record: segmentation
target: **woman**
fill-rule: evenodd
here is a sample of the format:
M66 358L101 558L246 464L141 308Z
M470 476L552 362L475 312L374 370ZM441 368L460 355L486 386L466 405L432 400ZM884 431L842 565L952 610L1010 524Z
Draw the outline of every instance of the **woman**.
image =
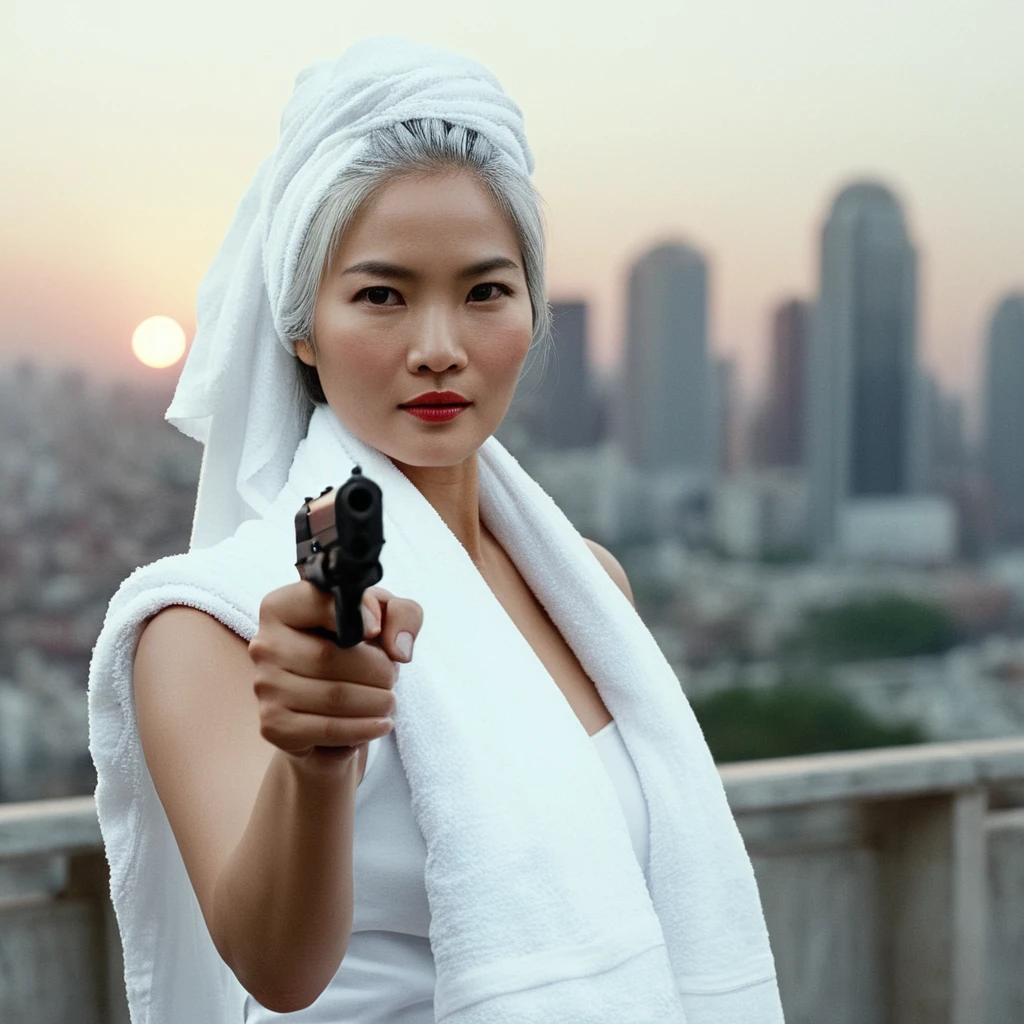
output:
M662 806L661 762L643 749L639 697L620 682L657 653L635 616L624 571L599 544L581 556L573 529L555 512L492 436L506 412L528 350L547 339L543 235L521 116L484 68L441 51L381 36L301 74L275 159L263 166L200 293L198 336L167 418L206 443L191 552L136 571L112 602L90 673L91 745L133 1013L145 1020L269 1021L282 1012L305 1022L782 1020L753 878L692 716L674 721L702 746L691 772L713 789L697 811ZM334 627L333 599L294 577L290 524L304 487L345 478L353 457L385 490L385 583L364 596L365 641L345 651L310 630ZM707 813L714 832L687 880L671 878L672 838L682 864L682 816ZM674 716L689 713L662 660L655 667ZM707 896L721 922L684 905L686 886ZM580 735L598 752L606 774L597 784ZM281 344L250 351L270 326ZM589 598L583 614L571 610L573 588ZM503 869L519 862L528 870L507 880ZM245 278L246 252L260 279ZM539 765L514 764L527 751Z

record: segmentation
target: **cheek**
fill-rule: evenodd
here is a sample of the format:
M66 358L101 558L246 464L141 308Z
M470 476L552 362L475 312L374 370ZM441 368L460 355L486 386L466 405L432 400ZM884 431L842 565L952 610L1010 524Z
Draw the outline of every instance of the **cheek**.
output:
M355 333L344 338L337 338L331 349L331 363L330 372L335 376L346 391L366 396L368 387L393 378L394 374L394 360L388 356L387 346L372 344L372 340Z
M532 321L528 321L525 325L521 323L509 326L507 330L497 333L492 339L494 344L489 346L488 360L493 372L517 375L519 370L527 355L532 338Z
M377 324L368 324L341 299L329 295L324 297L318 306L315 321L316 336L319 342L320 358L327 373L337 378L341 387L351 390L350 383L380 374L380 365L385 362L386 334L382 337L374 336L383 332Z

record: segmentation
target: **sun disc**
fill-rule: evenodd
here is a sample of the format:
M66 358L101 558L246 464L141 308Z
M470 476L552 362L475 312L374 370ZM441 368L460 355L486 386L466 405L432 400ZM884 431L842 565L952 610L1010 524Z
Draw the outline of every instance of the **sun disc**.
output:
M136 357L147 366L159 369L168 367L179 361L185 351L186 337L183 328L171 317L156 315L148 318L139 324L132 336L132 349Z

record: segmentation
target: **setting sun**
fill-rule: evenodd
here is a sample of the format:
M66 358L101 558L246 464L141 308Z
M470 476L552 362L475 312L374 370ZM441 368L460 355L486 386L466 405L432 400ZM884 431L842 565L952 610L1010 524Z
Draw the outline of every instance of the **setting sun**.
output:
M156 315L148 318L138 325L132 336L132 349L137 358L144 364L153 368L166 368L177 362L185 352L186 338L183 328L174 320L168 316Z

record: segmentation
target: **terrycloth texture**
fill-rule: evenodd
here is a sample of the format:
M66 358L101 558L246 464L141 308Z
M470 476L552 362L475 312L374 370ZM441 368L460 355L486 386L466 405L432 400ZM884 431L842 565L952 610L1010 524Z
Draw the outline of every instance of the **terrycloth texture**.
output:
M254 635L260 601L268 590L295 580L293 518L304 497L344 480L355 462L383 488L385 514L382 586L423 605L424 623L411 664L400 666L394 734L427 850L425 881L431 913L430 938L436 966L435 1017L447 1024L773 1024L783 1021L769 944L752 869L728 806L717 770L674 673L641 620L557 506L493 436L479 449L481 514L595 682L621 733L641 780L650 816L650 890L644 882L614 790L590 739L555 683L444 522L391 461L350 434L327 407L316 409L285 486L260 520L249 520L221 544L160 560L133 573L112 599L89 672L90 746L98 771L97 806L111 868L111 890L126 953L126 972L134 1024L238 1024L241 991L212 946L141 754L130 680L135 646L144 618L166 604L185 603L205 609L245 638Z
M283 301L294 278L297 258L316 206L340 172L357 160L367 134L378 128L417 117L440 117L478 131L498 147L504 158L526 176L533 172L534 160L525 136L521 111L503 91L495 76L479 63L441 49L390 36L380 36L356 42L337 59L317 61L302 71L282 115L278 147L261 164L237 209L221 247L201 283L197 297L197 331L166 418L205 447L190 548L206 547L232 534L240 521L262 513L283 485L297 445L307 426L308 405L298 389L293 345L284 339Z

